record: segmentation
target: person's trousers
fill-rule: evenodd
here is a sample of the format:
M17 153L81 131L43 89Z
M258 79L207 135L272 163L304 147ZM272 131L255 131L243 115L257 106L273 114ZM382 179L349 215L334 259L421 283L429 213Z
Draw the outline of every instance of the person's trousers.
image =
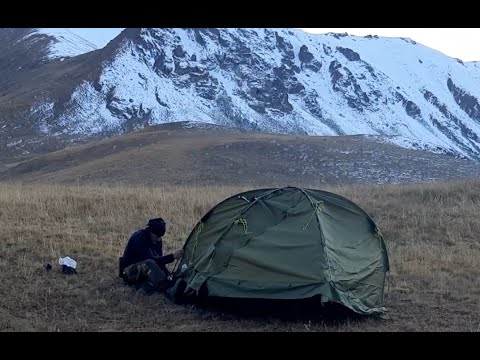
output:
M169 284L166 274L155 261L151 259L147 259L147 260L136 263L129 266L124 269L124 280L130 285L134 285L138 290L143 289L148 295L155 291L163 291Z

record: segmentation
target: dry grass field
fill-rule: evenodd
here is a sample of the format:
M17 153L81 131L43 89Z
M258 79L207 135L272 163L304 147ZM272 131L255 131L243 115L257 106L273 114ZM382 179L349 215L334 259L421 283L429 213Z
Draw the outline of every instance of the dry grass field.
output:
M0 332L113 331L332 331L457 331L480 332L480 218L480 181L459 182L400 185L357 185L317 188L338 193L356 202L375 219L386 240L391 264L388 285L387 305L390 320L347 316L332 318L315 314L286 319L269 312L250 314L224 311L199 305L174 305L162 293L146 297L125 286L117 275L117 262L130 234L145 225L147 218L161 216L167 220L168 227L163 246L167 252L180 248L199 218L218 202L231 195L252 188L237 186L170 186L165 187L113 186L24 185L17 183L0 183L0 278ZM70 256L78 262L76 275L62 275L58 265L59 256ZM43 266L46 260L57 264L49 273Z

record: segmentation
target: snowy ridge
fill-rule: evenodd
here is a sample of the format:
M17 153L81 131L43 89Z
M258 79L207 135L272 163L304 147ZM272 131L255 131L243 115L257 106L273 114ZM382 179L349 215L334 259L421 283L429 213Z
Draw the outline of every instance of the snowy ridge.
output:
M120 34L123 28L34 28L27 35L23 37L23 41L33 36L47 36L50 40L47 58L50 60L66 57L72 57L87 53L95 50L104 48L110 41ZM17 43L21 41L20 39Z
M347 36L340 34L316 35L293 29L263 29L141 29L134 40L129 39L116 51L115 56L104 68L96 84L82 83L70 97L67 109L51 127L66 133L88 135L111 132L120 133L149 125L175 121L195 121L271 131L315 135L382 135L385 140L403 147L430 150L480 160L480 65L476 63L463 63L409 39ZM88 42L64 40L62 49L59 42L53 56L79 53L95 46ZM58 29L48 29L56 38L77 39L53 31Z
M93 45L98 49L105 47L108 43L110 41L120 34L120 32L125 28L68 28L69 31L86 40Z
M49 48L49 59L53 59L65 57L71 57L83 54L97 49L97 46L85 39L79 36L70 30L63 28L38 28L27 36L31 36L34 34L43 34L53 38L52 43Z

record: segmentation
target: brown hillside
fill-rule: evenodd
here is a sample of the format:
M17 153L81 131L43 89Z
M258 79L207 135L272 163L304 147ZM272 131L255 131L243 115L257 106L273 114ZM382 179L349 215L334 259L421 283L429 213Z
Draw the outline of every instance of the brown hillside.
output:
M480 177L480 166L472 162L426 152L406 149L374 141L374 139L361 136L315 137L269 134L203 124L192 125L188 123L171 123L152 127L126 135L74 147L52 153L12 166L0 173L0 180L19 180L26 183L48 182L71 184L92 184L109 183L147 185L178 184L233 184L274 183L280 185L287 185L307 183L392 183Z

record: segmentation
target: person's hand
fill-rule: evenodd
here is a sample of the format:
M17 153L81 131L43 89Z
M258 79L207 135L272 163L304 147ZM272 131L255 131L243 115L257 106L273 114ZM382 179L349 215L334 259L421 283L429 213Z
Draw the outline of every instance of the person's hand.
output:
M180 258L184 255L184 251L185 250L182 249L178 250L173 253L174 259L176 259L176 260Z

